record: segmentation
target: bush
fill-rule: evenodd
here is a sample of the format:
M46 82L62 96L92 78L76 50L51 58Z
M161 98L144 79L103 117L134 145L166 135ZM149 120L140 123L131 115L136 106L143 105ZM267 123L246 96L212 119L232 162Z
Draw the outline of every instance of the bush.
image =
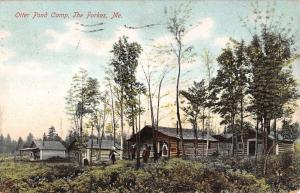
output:
M298 189L300 184L300 160L291 155L284 155L278 156L271 156L268 163L269 166L267 174L263 179L260 172L254 173L253 171L256 166L254 160L246 160L230 158L224 160L215 158L210 160L206 159L202 161L191 161L179 159L172 159L155 163L150 163L146 165L142 164L142 168L138 170L135 169L135 162L127 161L118 161L116 165L85 167L84 169L65 164L25 163L12 163L8 162L0 163L0 189L9 192L15 192L44 193L53 192L69 193L114 192L118 193L134 192L157 193L162 192L166 193L179 192L231 193L258 192L279 192ZM256 161L259 167L263 163L264 159Z

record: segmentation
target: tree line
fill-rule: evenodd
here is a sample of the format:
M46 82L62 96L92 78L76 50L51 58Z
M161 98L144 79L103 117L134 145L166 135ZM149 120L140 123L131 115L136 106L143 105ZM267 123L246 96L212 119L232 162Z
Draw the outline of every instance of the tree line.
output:
M30 132L24 141L21 136L20 138L19 136L18 140L16 140L12 139L10 135L8 133L6 137L1 134L0 137L0 154L12 154L16 152L20 149L25 147L29 147L33 139L33 136Z

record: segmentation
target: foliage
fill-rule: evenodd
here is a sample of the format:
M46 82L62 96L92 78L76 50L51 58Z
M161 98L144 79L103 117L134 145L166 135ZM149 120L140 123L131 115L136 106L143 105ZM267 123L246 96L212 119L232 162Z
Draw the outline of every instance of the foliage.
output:
M282 122L282 127L280 131L278 132L284 137L282 138L288 139L295 140L300 137L300 127L298 122L291 123L293 122L290 120L283 119Z
M5 137L1 134L0 137L0 154L6 153L7 154L11 154L15 152L19 147L22 148L23 146L23 141L20 137L18 141L12 140L9 134Z
M92 167L82 169L69 165L37 163L30 163L26 162L18 163L8 162L0 163L0 187L8 192L37 192L41 193L48 192L76 192L80 193L101 192L165 192L211 192L215 193L220 192L268 192L270 188L263 179L257 179L253 174L232 169L229 165L225 165L220 162L213 162L203 163L178 159L170 159L172 160L143 165L142 169L136 170L133 162L125 161L119 161L115 165Z
M52 126L48 129L48 133L46 137L44 134L44 140L57 141L62 141L61 137L59 136L54 126Z

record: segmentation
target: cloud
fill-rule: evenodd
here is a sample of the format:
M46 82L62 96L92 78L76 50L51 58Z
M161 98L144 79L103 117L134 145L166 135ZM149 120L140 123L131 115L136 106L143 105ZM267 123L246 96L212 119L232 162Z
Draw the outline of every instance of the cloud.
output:
M194 27L187 32L183 38L183 41L188 43L199 40L207 39L211 37L213 33L214 21L212 18L208 17L206 18L198 20L200 21ZM152 44L155 45L168 45L172 43L175 43L175 41L172 35L171 34L167 34L159 37L154 40Z
M220 48L224 48L226 45L226 44L230 42L230 38L226 36L222 36L224 37L218 37L214 39L214 42L213 42L216 47Z
M189 31L187 33L184 38L184 41L188 42L192 42L193 41L206 39L210 38L213 32L214 22L214 21L212 18L208 17L207 18L201 19L197 25Z
M54 40L46 45L46 48L57 52L61 52L68 46L74 47L74 48L78 47L81 51L86 53L91 54L98 56L102 56L107 55L112 48L113 43L117 41L119 37L124 36L122 35L128 36L131 41L140 41L139 36L137 31L135 30L128 29L123 26L121 26L115 30L111 38L107 39L99 40L91 37L85 32L81 31L82 27L75 21L65 24L69 29L65 32L61 33L56 31L52 29L46 29L46 35L50 36ZM106 30L108 29L103 29ZM100 33L102 32L97 32Z

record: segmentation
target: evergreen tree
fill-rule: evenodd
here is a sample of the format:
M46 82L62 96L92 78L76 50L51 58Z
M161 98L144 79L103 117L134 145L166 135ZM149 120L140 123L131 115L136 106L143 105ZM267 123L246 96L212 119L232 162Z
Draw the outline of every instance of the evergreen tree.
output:
M22 149L24 146L24 142L22 138L20 137L19 136L17 143L16 150Z
M58 135L54 126L52 126L48 129L48 133L46 139L46 140L53 141L61 141L61 137L58 136L60 135Z
M5 140L3 134L1 134L0 137L0 154L3 153L4 153Z
M34 137L32 133L29 133L27 137L25 142L24 147L29 147L30 146L32 142Z

